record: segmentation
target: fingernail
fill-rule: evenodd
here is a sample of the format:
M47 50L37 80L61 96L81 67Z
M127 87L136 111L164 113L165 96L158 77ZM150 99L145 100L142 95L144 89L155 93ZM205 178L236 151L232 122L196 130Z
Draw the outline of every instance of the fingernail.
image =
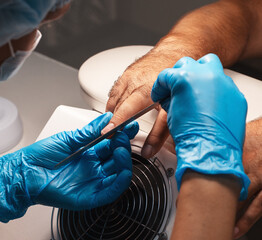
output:
M234 237L236 237L239 232L239 228L237 227L235 227L234 230Z
M103 135L108 132L114 128L114 124L113 123L109 123L101 132L102 136Z
M145 158L149 158L153 155L152 154L153 149L151 145L145 145L142 150L141 153L141 155Z

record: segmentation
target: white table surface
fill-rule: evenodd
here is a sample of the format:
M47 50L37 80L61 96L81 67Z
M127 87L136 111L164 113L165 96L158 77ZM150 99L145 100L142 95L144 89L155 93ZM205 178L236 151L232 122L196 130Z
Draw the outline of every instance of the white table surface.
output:
M17 150L34 142L44 127L46 123L56 108L62 104L80 108L91 109L81 96L81 90L78 80L78 70L63 64L38 53L34 52L25 63L17 75L6 81L0 83L0 96L6 98L14 103L17 107L21 117L24 131L23 136L19 144L4 154ZM52 208L38 205L29 208L29 209L24 217L11 221L7 224L0 223L0 240L15 240L19 239L24 240L34 239L45 240L49 240L51 236L51 225L50 221ZM41 217L41 214L50 216L50 218Z
M34 142L50 117L55 109L60 105L68 105L70 106L91 109L86 102L81 96L82 89L80 87L78 80L78 70L47 57L41 54L34 52L28 59L16 76L6 81L0 83L0 96L6 98L14 103L17 107L21 117L23 124L24 131L23 136L19 144L8 152L12 152Z

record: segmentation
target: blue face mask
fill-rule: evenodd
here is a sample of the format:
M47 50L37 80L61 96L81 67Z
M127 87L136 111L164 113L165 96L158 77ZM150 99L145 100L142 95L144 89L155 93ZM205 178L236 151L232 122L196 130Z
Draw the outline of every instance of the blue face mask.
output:
M34 50L38 44L41 38L42 34L37 29L37 31L34 43L32 48L28 51L18 51L14 52L11 42L11 40L8 44L10 49L11 55L10 57L3 62L0 66L0 81L6 80L9 78L10 78L16 74L22 66L25 61L30 55Z

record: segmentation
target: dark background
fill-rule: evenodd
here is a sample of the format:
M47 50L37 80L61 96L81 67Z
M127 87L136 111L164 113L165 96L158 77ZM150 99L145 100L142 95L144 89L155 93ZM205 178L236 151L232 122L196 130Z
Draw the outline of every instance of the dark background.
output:
M182 1L166 0L73 0L71 8L65 16L59 20L43 26L40 30L43 34L42 40L37 48L37 51L60 61L78 69L85 60L91 56L104 50L120 46L133 45L155 45L160 38L165 35L179 18L188 12L199 7L215 1L203 0L186 0ZM262 80L262 63L261 59L255 59L236 64L232 69Z

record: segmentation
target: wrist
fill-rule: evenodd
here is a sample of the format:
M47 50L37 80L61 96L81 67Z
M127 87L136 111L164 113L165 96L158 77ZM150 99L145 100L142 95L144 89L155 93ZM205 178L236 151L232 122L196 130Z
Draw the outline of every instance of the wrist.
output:
M1 190L0 201L0 221L4 222L8 222L10 220L21 217L24 215L28 207L32 204L25 181L25 177L23 171L22 153L19 151L11 154L8 154L0 158L1 171L0 172L0 180L1 184L0 186Z
M145 55L130 65L126 70L123 75L130 75L131 78L141 78L141 75L148 78L152 81L152 85L157 78L158 74L163 70L167 68L172 68L176 62L180 59L181 54L176 54L174 51L174 54L170 52L166 49L161 50L158 46L156 46Z
M232 239L234 225L237 206L237 200L240 189L236 178L226 175L214 175L210 176L201 174L191 171L187 171L184 175L177 204L177 210L175 224L173 231L172 239L199 239L203 240L216 239ZM190 226L190 231L188 231L188 226Z
M176 62L180 59L184 57L190 57L196 60L211 52L212 44L208 46L208 42L206 40L204 35L198 36L200 35L195 36L193 40L191 35L184 31L180 31L174 30L160 40L154 48L150 52L154 58L159 58L160 55L162 58L161 60L172 65L172 68Z
M215 195L220 196L221 196L221 192L216 189L223 189L223 191L226 191L228 195L231 195L231 198L235 200L236 203L241 189L239 182L239 180L236 176L228 174L207 175L205 174L199 173L192 170L187 170L184 174L182 180L181 188L183 191L183 193L188 195L197 192L201 198L205 195L208 196L213 196L214 200L216 198ZM215 205L219 204L216 201Z
M182 141L176 142L177 164L176 177L178 188L179 190L181 185L183 174L188 170L192 170L199 173L210 175L215 175L220 174L225 175L233 175L238 178L240 187L241 185L240 200L242 200L247 197L249 183L250 183L249 179L245 173L242 162L242 153L241 149L240 149L228 144L217 142L213 139L214 140L209 140L201 136L192 136L192 137L185 139Z

